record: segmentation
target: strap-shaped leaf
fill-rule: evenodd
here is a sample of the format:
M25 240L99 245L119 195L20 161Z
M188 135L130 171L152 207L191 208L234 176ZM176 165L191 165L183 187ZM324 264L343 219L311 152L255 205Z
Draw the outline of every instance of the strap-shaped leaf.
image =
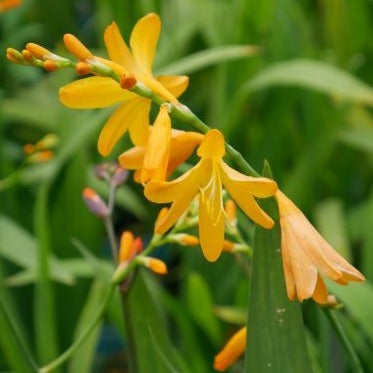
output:
M123 303L127 333L128 351L130 366L130 372L135 373L185 373L189 371L179 354L172 344L163 318L160 313L159 306L156 301L157 295L156 287L152 286L153 279L145 270L139 269L128 293L123 295Z
M254 246L254 254L252 267L251 288L249 304L248 333L245 361L245 372L267 372L286 373L293 372L312 373L306 342L305 329L303 323L300 304L296 301L291 302L287 297L284 279L280 246L280 231L277 214L277 208L274 199L265 199L261 205L276 221L275 227L271 231L258 226L255 233Z

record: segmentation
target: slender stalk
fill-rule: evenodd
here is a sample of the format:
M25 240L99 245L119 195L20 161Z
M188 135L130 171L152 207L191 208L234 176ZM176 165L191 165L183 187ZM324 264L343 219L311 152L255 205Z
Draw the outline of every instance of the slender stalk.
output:
M91 322L88 326L79 336L69 348L62 354L56 359L38 370L39 373L48 373L61 365L67 360L71 357L71 356L76 350L85 340L91 332L101 319L114 292L115 286L116 285L112 284L109 289L101 305L96 314L93 318Z
M38 372L38 367L33 357L28 348L21 337L19 335L17 328L14 324L10 316L9 315L5 306L3 303L1 296L0 298L0 310L4 317L13 334L13 336L20 348L24 356L26 361L29 363L30 367L34 372Z
M337 311L329 308L323 308L325 314L329 320L338 336L341 342L345 348L350 358L349 360L351 365L352 371L355 373L364 373L364 371L358 356L347 335L346 334L344 329L337 315Z
M109 183L109 193L108 202L109 214L104 220L105 227L106 229L110 244L112 255L113 260L115 264L118 264L118 244L115 235L112 217L114 207L115 199L116 186L113 182L112 179Z

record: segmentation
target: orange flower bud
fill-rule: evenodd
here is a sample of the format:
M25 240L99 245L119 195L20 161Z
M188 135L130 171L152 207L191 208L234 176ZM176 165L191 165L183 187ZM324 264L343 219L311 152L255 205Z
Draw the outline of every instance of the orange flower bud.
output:
M79 61L81 62L79 62L77 63L76 68L75 67L77 73L82 76L89 74L92 72L92 68L91 67L88 63Z
M54 152L49 150L43 150L45 151L40 151L32 154L27 158L28 162L33 163L41 163L46 162L53 158L54 156Z
M83 61L94 58L90 51L86 48L80 40L73 35L71 34L65 34L63 38L65 46L69 51L72 54L78 59L82 61Z
M120 76L120 85L122 89L126 89L128 90L132 88L137 82L136 78L133 75L127 74Z
M27 43L26 48L26 50L30 52L35 58L44 60L45 59L52 58L50 57L54 54L52 52L45 48L35 43Z
M51 72L56 71L58 68L57 64L54 61L50 60L46 60L45 62L44 60L43 66L46 71Z
M138 257L140 263L149 269L153 272L157 274L164 275L168 272L166 264L161 260L156 258L150 257Z
M225 204L225 210L227 217L228 221L232 224L235 224L236 220L236 212L237 210L236 205L234 201L230 199L228 199Z
M181 233L179 234L173 234L169 236L168 237L168 238L170 241L178 243L184 246L195 246L199 244L199 239L196 237L192 235Z
M21 4L21 0L4 0L0 2L0 13L11 9L17 7Z
M119 252L119 263L126 262L124 261L129 261L134 256L133 249L134 237L131 231L124 231L121 236Z
M93 189L89 188L85 188L82 193L84 201L91 212L95 215L102 218L106 218L109 214L109 209L105 202L103 201Z
M36 149L34 145L32 144L25 144L23 147L23 149L24 153L28 155L33 153Z
M33 56L31 52L26 49L25 48L22 52L22 55L25 60L30 61L32 60Z
M244 353L246 342L247 328L243 327L233 335L221 351L215 356L214 363L214 368L219 371L224 371L228 368Z
M224 252L228 252L231 253L233 251L234 247L234 243L230 241L226 240L224 240L223 243L223 250Z
M169 208L167 207L163 207L159 212L156 220L155 225L165 217L169 210Z
M13 48L7 48L6 52L6 56L8 60L14 63L23 63L24 61L22 54L17 50Z

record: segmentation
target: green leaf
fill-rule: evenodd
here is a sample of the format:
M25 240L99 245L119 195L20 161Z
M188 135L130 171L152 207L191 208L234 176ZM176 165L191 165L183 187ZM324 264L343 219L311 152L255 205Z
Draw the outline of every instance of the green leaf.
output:
M139 269L136 274L133 282L128 292L123 294L123 301L128 343L128 353L130 364L130 371L134 373L146 373L150 372L155 373L180 373L189 372L181 357L173 345L167 332L165 321L162 317L157 300L161 298L152 284L154 280L145 270Z
M364 283L351 283L347 286L341 286L327 279L327 285L331 292L336 295L338 300L342 302L354 321L360 325L361 330L370 340L373 344L373 325L372 321L373 299L373 285L367 281Z
M34 364L33 358L30 353L25 338L19 325L17 310L15 309L8 290L3 285L1 269L0 267L0 331L1 329L0 338L0 343L1 351L10 367L14 372L23 372L27 373L36 371Z
M311 364L306 343L305 329L303 323L300 303L288 299L285 286L280 246L280 232L276 206L273 199L265 199L262 204L263 207L276 222L275 227L269 231L257 225L254 240L254 254L252 266L251 289L249 306L248 329L248 334L245 359L245 372L270 372L283 373L296 372L311 373Z
M89 335L79 348L74 353L69 364L69 373L89 373L91 370L100 333L101 325L100 321L93 329ZM102 300L108 288L108 283L98 278L93 283L78 321L74 335L74 340L87 328L90 323L92 318L95 314L97 309L102 302Z
M37 269L37 263L38 249L36 239L22 227L7 217L0 214L0 234L1 238L0 243L0 255L13 263L18 265L27 270L23 274L19 274L18 279L22 277L26 280L28 276L35 276ZM75 278L72 272L68 269L58 260L51 254L50 260L51 268L51 274L53 279L67 285L71 285L75 283Z
M373 89L365 83L347 72L329 64L309 59L297 59L278 63L271 65L260 72L244 86L246 90L251 91L264 89L272 86L285 85L290 85L297 86L318 91L350 101L369 105L373 105Z
M258 54L259 48L255 46L245 45L232 45L230 46L216 47L201 51L186 57L156 71L158 75L168 74L190 74L212 65L216 65L227 61L242 58L246 58Z
M214 307L211 293L208 285L204 278L197 273L190 273L187 278L186 287L186 292L187 304L192 317L197 324L214 345L218 345L222 339L222 334L220 325L214 314Z

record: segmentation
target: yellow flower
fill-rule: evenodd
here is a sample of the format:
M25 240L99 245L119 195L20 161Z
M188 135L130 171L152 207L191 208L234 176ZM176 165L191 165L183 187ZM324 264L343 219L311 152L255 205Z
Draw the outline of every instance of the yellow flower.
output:
M153 126L150 130L150 136L146 146L136 146L123 153L119 157L119 163L123 168L131 170L138 170L134 173L136 182L144 183L157 180L162 181L166 179L172 172L190 156L196 147L203 140L203 135L195 132L188 132L177 130L172 130L166 107L162 108Z
M365 280L364 276L333 249L316 230L294 203L279 190L275 194L279 208L281 231L281 243L284 273L288 297L291 301L297 297L300 302L311 297L317 302L321 304L327 304L328 300L328 294L327 289L319 271L341 285L345 285L352 281L360 282Z
M132 141L135 145L143 146L147 143L149 135L149 113L152 101L121 88L120 84L111 78L95 76L75 81L60 89L60 98L63 104L72 108L80 109L103 108L119 103L121 104L109 119L102 130L98 142L98 150L102 156L107 156L120 138L128 129ZM88 55L86 51L80 54L81 47L77 48L81 57L94 58L109 66L119 74L132 76L166 101L177 102L177 98L184 92L188 85L188 76L164 76L154 77L152 71L153 60L162 22L156 14L150 13L138 21L132 31L130 39L131 51L124 41L116 24L113 23L106 28L104 36L106 47L111 61ZM72 47L77 43L71 42Z
M234 334L229 340L220 352L215 356L214 363L214 368L219 371L224 371L232 365L244 352L246 344L247 328L243 327Z
M272 228L274 224L273 220L259 207L253 196L263 198L271 196L275 193L277 186L275 182L269 179L248 177L234 170L222 161L225 151L224 138L220 131L214 129L207 133L198 149L197 154L201 159L196 166L172 182L156 181L148 183L145 188L145 194L148 199L157 203L173 203L167 214L157 221L155 228L156 233L162 234L168 230L188 207L196 195L199 195L199 233L201 246L205 257L210 261L216 261L221 253L224 241L224 230L225 214L222 197L222 187L224 186L232 197L247 215L257 223L266 228Z

